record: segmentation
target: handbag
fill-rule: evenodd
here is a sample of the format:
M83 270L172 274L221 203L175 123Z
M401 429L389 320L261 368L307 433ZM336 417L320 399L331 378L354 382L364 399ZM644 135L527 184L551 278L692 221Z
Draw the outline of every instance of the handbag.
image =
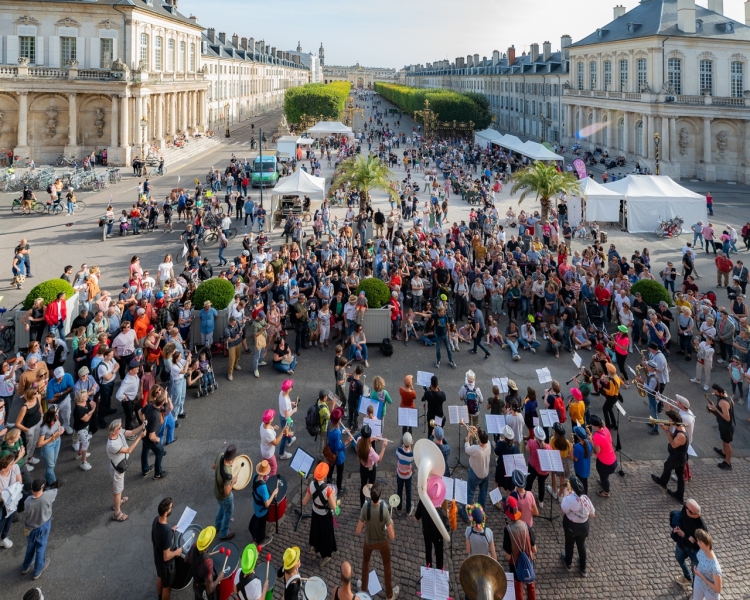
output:
M328 444L326 444L323 450L323 454L324 458L329 465L334 465L336 461L336 454L332 450Z
M129 464L129 457L127 454L124 459L117 464L111 461L110 461L112 465L116 472L122 474L126 472L128 468Z

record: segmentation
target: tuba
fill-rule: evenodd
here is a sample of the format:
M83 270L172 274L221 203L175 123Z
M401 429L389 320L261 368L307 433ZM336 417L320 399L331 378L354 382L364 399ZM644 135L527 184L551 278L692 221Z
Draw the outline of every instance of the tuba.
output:
M440 518L435 507L429 497L427 491L427 483L429 478L433 475L443 477L445 470L445 460L440 450L435 443L427 439L420 439L414 445L414 463L418 470L418 493L419 497L440 533L445 541L450 541L450 535Z
M462 590L470 600L501 600L505 595L508 584L504 569L497 561L486 555L473 555L463 561L461 565L459 574Z

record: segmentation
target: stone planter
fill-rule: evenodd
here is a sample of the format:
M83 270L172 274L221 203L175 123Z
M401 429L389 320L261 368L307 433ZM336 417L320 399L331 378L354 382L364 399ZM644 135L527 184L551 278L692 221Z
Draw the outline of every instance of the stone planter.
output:
M390 338L391 334L391 310L388 308L382 308L380 309L369 309L364 313L363 331L369 344L380 344L384 338Z
M14 352L18 352L20 348L27 348L30 340L30 332L26 330L21 318L28 312L26 310L16 311L13 318L16 327L15 344ZM72 321L77 317L80 309L79 300L79 294L77 292L66 301L67 315L65 322L65 332L66 336L70 333Z
M190 348L202 347L200 333L200 321L199 314L200 310L193 310L192 313L194 318L191 327L189 338L189 342ZM229 313L228 309L217 310L218 314L215 321L214 336L214 343L218 342L223 335L224 331L228 324Z

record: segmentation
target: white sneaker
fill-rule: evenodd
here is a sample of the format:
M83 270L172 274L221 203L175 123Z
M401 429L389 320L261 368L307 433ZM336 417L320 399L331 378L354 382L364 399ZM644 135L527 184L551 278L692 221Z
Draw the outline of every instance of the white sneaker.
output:
M701 383L700 382L700 381L694 378L690 379L691 382L697 384Z
M717 360L718 365L719 364L722 364L726 362L721 358Z
M552 485L547 485L546 488L547 492L553 497L551 498L557 499L558 497L557 493L555 492L551 486Z
M28 464L27 463L26 467L27 472L31 472L35 469L34 468L32 465Z
M292 458L292 454L291 454L287 452L285 453L278 458L281 460L289 460Z
M13 546L13 542L8 537L0 541L0 546L7 549L11 548Z
M394 600L398 597L400 590L399 586L395 586L393 589L393 596L388 600Z
M72 446L73 450L74 448L74 451L79 452L80 448L80 443L76 443L72 444Z
M68 435L72 435L74 432L75 431L71 428L69 427L65 429L65 433Z
M709 386L708 385L704 385L703 389L705 390L703 391L707 391L709 390Z
M83 462L79 467L81 470L87 471L91 469L91 465L87 462Z
M287 446L290 446L294 444L297 438L296 437L292 437L292 438L287 444Z
M38 458L34 457L30 458L27 460L33 465L39 464L40 460Z
M536 354L536 349L534 348L532 348L530 349L533 354Z

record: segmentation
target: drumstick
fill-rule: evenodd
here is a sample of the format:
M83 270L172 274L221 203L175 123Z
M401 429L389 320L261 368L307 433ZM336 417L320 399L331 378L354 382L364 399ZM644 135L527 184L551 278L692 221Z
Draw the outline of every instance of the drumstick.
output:
M222 573L224 572L228 559L231 554L231 550L229 549L227 549L225 555L226 556L224 564L222 569Z
M267 561L266 577L265 580L267 583L269 576L270 562L271 558L271 554L269 552L266 557Z

